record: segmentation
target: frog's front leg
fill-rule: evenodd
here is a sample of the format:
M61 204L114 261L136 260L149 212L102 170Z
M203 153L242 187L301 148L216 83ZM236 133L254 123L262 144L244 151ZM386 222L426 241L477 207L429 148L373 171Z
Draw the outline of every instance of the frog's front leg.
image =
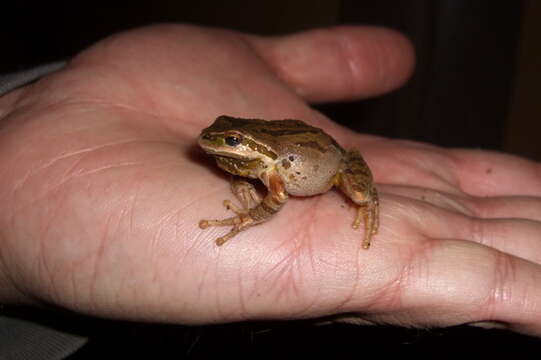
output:
M238 207L229 200L224 200L223 204L228 210L232 210L234 212L238 215L241 213L246 213L249 209L258 205L262 200L260 196L257 192L255 188L250 182L236 178L233 178L231 182L231 191L239 201L241 204L241 208Z
M357 215L352 225L355 229L359 227L361 220L364 220L365 232L362 247L368 249L370 245L372 236L377 233L379 226L379 201L377 191L374 186L370 169L360 154L357 151L353 150L347 153L338 177L337 186L358 206Z
M266 221L284 205L288 198L283 181L279 175L273 170L268 172L261 177L268 189L268 193L262 201L260 199L252 185L246 182L236 184L232 185L232 190L239 199L242 205L242 210L235 206L228 201L224 201L224 205L236 213L236 216L220 220L201 220L199 224L200 228L204 229L210 226L225 226L232 225L233 227L230 232L223 236L216 239L216 244L220 246L240 232L252 226ZM258 203L254 207L248 208L248 204L252 201ZM253 194L258 196L254 198Z

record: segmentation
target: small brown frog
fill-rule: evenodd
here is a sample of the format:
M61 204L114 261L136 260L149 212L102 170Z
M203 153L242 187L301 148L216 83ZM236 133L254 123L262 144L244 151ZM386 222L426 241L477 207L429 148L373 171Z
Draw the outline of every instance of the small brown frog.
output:
M346 151L331 137L322 130L298 120L273 120L247 119L219 116L212 125L202 131L198 141L203 150L214 157L220 168L234 175L261 180L268 190L267 194L262 200L251 183L241 180L235 180L232 185L232 191L242 204L239 208L226 199L223 204L237 215L221 220L201 220L199 226L204 229L210 226L232 226L231 230L225 235L216 239L216 244L220 246L240 232L252 226L269 220L287 201L289 195L298 196L310 196L323 193L335 186L345 193L358 207L357 214L352 226L358 228L363 218L365 231L362 247L368 249L373 235L377 233L379 222L379 207L377 191L374 186L371 171L358 151L354 150Z

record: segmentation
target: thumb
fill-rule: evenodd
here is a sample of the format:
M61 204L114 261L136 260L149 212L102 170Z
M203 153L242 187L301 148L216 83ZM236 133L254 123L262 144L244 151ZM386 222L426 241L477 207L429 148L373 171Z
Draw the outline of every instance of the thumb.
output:
M380 27L366 27L342 26L304 32L292 35L267 38L250 35L246 38L266 62L274 69L278 76L309 102L324 102L372 97L392 90L402 85L411 75L414 65L414 52L410 41L398 32Z

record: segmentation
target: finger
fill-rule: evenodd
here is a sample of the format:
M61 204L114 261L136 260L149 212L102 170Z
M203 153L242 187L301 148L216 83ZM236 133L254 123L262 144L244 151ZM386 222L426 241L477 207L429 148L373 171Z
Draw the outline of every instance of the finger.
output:
M501 196L499 197L479 198L469 197L464 199L464 201L470 209L474 209L474 213L479 217L484 218L510 218L531 220L541 222L541 198L529 196Z
M369 97L385 93L402 85L411 75L414 64L414 53L411 43L401 34L392 30L378 27L359 27L343 26L305 32L293 35L270 38L251 36L246 37L254 47L283 80L291 86L300 95L312 102L346 100Z
M464 195L459 195L437 190L411 186L399 185L380 185L381 192L397 195L408 198L425 202L443 209L474 217L489 219L489 218L496 219L507 218L531 220L541 222L541 198L529 196L509 196L487 197L475 197Z
M391 194L410 199L427 203L436 207L461 214L474 216L475 212L470 208L467 197L462 195L453 194L443 191L423 187L402 185L379 185L377 190L381 193Z
M515 156L506 154L486 151L458 150L450 150L450 154L455 157L457 173L462 190L470 194L478 196L521 195L541 196L541 166L539 163Z
M408 274L394 291L400 292L400 307L406 311L408 319L417 319L425 324L453 325L483 321L496 321L521 332L539 336L541 332L541 324L539 315L541 311L541 266L484 246L457 240L442 240L429 243L408 267Z
M419 232L424 236L426 241L445 238L460 239L485 245L506 253L537 263L541 263L541 222L522 219L488 219L469 216L424 202L388 195L382 205L383 214L400 214L404 216L383 216L380 222L382 228L402 228L406 225L407 232ZM401 236L397 233L394 239L399 242L406 241L407 236ZM405 218L406 224L402 223Z

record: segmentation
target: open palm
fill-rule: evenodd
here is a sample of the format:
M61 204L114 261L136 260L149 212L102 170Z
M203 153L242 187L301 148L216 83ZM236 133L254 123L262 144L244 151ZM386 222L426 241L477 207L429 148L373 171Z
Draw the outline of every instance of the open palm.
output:
M541 182L539 165L506 155L476 151L442 149L429 145L354 134L310 108L306 103L373 96L399 86L411 72L412 56L408 43L398 34L378 28L334 28L280 38L262 38L224 31L183 26L156 26L118 35L101 42L76 57L65 69L31 86L13 92L0 100L0 207L0 296L5 302L44 301L97 316L182 323L202 323L264 318L300 318L339 314L358 321L440 326L487 321L501 322L521 331L541 335ZM233 199L227 177L196 147L195 138L220 114L268 119L296 118L324 129L345 147L361 149L374 174L381 201L380 229L368 251L361 249L363 230L351 229L354 209L337 191L310 198L292 198L273 220L243 232L220 248L212 241L228 228L199 229L198 220L231 216L221 205L224 199Z

